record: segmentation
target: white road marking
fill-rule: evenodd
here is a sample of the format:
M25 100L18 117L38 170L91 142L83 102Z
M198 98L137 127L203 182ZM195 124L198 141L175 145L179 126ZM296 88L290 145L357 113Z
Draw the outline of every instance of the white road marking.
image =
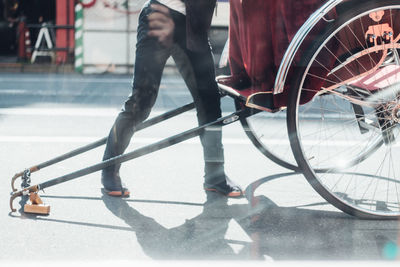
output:
M87 78L65 78L58 76L54 76L52 77L25 77L22 79L19 77L1 77L0 82L4 83L5 82L18 82L19 84L30 83L28 84L35 83L41 83L39 84L54 82L63 83L61 82L70 83L99 83L103 84L106 83L115 84L117 83L130 85L132 82L132 76L109 78L99 77L91 78L85 77ZM175 84L180 84L184 85L184 81L181 79L171 78L165 77L162 79L162 83Z
M0 115L8 115L31 116L62 116L83 117L116 117L119 111L118 109L112 108L61 108L56 107L52 108L0 108Z
M0 142L4 142L27 143L90 143L101 139L103 137L69 136L8 136L4 135L0 137ZM132 139L132 143L137 144L151 144L159 141L164 138L151 138L137 137ZM244 145L251 144L250 140L245 139L233 138L224 138L223 141L224 144L231 144ZM188 144L200 144L199 138L193 138L182 142Z
M97 141L103 137L87 136L22 136L12 136L2 135L0 138L1 143L9 142L20 143L89 143ZM356 141L342 141L332 141L328 143L324 143L322 147L347 147L356 145L360 145L360 143ZM252 143L249 139L237 138L223 138L223 144L230 145L247 145ZM164 139L165 137L156 138L152 137L153 138L139 137L140 136L132 138L132 143L137 144L151 144L159 141ZM285 139L267 139L269 140L264 140L264 144L268 146L274 146L281 145L289 146L289 141ZM200 144L199 138L192 138L183 142L183 143L188 144ZM303 145L309 146L313 146L320 145L320 141L310 141L303 142ZM395 144L394 147L399 147L400 144Z
M89 78L79 79L81 78L74 79L68 78L68 79L58 76L55 76L51 77L45 77L47 78L39 77L25 77L22 79L19 77L4 77L0 78L0 82L17 82L22 84L25 83L38 83L42 84L45 82L49 83L50 82L61 82L66 81L69 83L109 83L113 84L117 83L128 84L131 82L131 78L126 77L116 78Z
M120 109L112 108L63 108L55 107L53 108L0 108L0 115L34 116L60 116L83 117L116 117L120 111ZM149 118L160 115L168 111L166 110L153 110ZM179 116L185 115L192 116L197 113L194 111L187 111ZM226 116L232 113L229 112L223 112L222 116Z

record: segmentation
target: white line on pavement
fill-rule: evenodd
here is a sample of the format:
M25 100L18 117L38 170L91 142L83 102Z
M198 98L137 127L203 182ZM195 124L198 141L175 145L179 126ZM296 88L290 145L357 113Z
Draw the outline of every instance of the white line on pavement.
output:
M117 83L130 85L132 81L132 77L128 76L124 77L106 78L101 77L89 78L66 78L56 76L58 77L45 77L47 78L39 77L24 77L23 79L20 77L1 77L0 82L4 83L5 82L31 83L40 83L40 84L52 82L67 83L102 83L100 84L109 83L113 84ZM184 80L177 78L163 78L161 83L166 82L170 84L184 84Z
M21 143L90 143L98 140L102 137L86 136L10 136L4 135L0 137L0 143L10 142ZM341 140L326 142L322 144L318 141L306 140L302 145L309 146L334 147L340 147L359 146L361 142L357 141L351 141ZM251 140L244 138L223 138L223 143L227 145L246 145L251 144ZM163 139L162 137L158 138L135 137L131 143L138 144L151 144L159 141ZM266 139L262 141L266 146L282 145L289 146L289 141L285 139ZM193 138L188 140L184 141L185 144L200 144L199 138ZM400 146L400 144L395 144L391 146L397 147Z
M0 115L11 115L34 116L77 116L82 117L86 116L89 117L110 116L114 117L118 114L119 110L114 108L61 108L55 107L53 108L0 108Z
M0 108L0 115L7 115L30 116L61 116L84 117L116 117L120 110L113 108L63 108L55 107L53 108ZM167 111L159 109L160 110L152 110L150 118L156 116L161 115ZM195 113L195 111L188 111L181 115L188 115L193 116ZM228 112L223 112L223 117L231 113Z
M72 136L0 136L0 142L30 143L90 143L101 139L101 137ZM156 142L162 140L162 138L149 138L137 137L131 142L141 144L151 144ZM239 144L237 145L246 144L250 144L250 140L245 139L233 138L224 138L223 141L224 144ZM200 144L199 138L189 139L183 143L190 144Z
M21 77L2 77L4 78L0 78L0 82L8 82L29 83L40 83L40 84L52 82L60 82L60 83L65 81L65 83L113 83L111 84L119 83L128 84L132 81L130 80L132 79L123 77L121 78L93 78L75 79L69 78L68 80L64 78L60 77L45 77L47 78L39 77L24 77L22 80Z

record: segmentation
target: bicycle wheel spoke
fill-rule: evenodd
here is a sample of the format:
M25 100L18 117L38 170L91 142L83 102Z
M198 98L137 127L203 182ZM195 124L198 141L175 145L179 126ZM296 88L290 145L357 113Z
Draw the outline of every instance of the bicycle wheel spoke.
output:
M396 161L400 156L400 89L400 57L397 49L400 31L400 3L396 0L367 0L353 2L359 4L356 9L350 9L340 12L335 22L327 26L300 64L305 67L300 71L295 81L295 90L291 92L288 107L288 126L292 136L291 143L297 160L310 184L328 201L345 212L371 218L387 218L400 217L400 176L400 165ZM311 100L303 101L303 97L313 95Z

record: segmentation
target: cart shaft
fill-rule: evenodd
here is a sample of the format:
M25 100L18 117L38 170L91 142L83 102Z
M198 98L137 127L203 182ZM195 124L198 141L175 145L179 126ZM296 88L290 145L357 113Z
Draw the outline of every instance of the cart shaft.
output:
M49 160L29 168L28 169L31 173L65 160L78 155L96 148L100 146L105 144L107 140L107 136L101 139L89 144ZM188 104L155 117L145 121L136 127L135 132L149 127L158 123L166 120L181 114L194 108L195 106L193 102ZM16 179L24 174L24 170L12 176L11 185L13 192L17 191L14 184Z
M174 145L194 137L198 136L203 132L205 128L212 126L223 126L232 123L245 116L249 116L252 112L250 109L244 108L233 113L227 116L222 117L217 120L207 124L193 128L184 132L162 140L153 144L148 145L128 153L117 156L91 166L79 170L47 181L42 183L25 188L17 192L13 193L10 199L10 207L12 211L15 211L12 204L14 199L19 196L21 196L27 192L31 192L36 191L69 181L80 177L103 169L109 166L131 160Z
M221 118L213 122L197 127L191 129L179 134L170 137L162 140L153 144L148 145L128 153L117 156L109 159L102 162L57 178L52 179L46 182L42 183L38 185L40 189L42 189L71 180L103 169L109 166L117 164L131 160L151 153L171 146L182 142L194 137L199 136L204 129L211 126L222 126L236 121L241 116L249 110L245 109L244 110L240 110L229 115Z

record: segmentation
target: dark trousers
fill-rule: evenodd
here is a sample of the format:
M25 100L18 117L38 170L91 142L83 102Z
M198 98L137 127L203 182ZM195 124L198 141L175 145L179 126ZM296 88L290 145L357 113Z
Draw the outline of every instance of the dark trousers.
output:
M147 36L148 29L147 15L151 12L150 3L158 3L152 0L145 5L140 14L137 36L136 55L132 92L126 101L109 134L103 160L122 154L128 146L137 125L144 121L149 115L157 97L163 70L168 58L172 56L194 100L197 112L197 116L199 125L214 121L221 116L220 97L215 79L214 62L210 46L206 51L194 52L187 49L186 44L186 19L184 15L173 10L169 10L175 23L175 32L174 45L169 48L164 47L154 38ZM222 136L220 127L214 127L205 130L200 136L201 143L203 147L205 166L205 183L211 185L225 181L223 148L221 140ZM103 169L103 177L118 175L120 164Z

